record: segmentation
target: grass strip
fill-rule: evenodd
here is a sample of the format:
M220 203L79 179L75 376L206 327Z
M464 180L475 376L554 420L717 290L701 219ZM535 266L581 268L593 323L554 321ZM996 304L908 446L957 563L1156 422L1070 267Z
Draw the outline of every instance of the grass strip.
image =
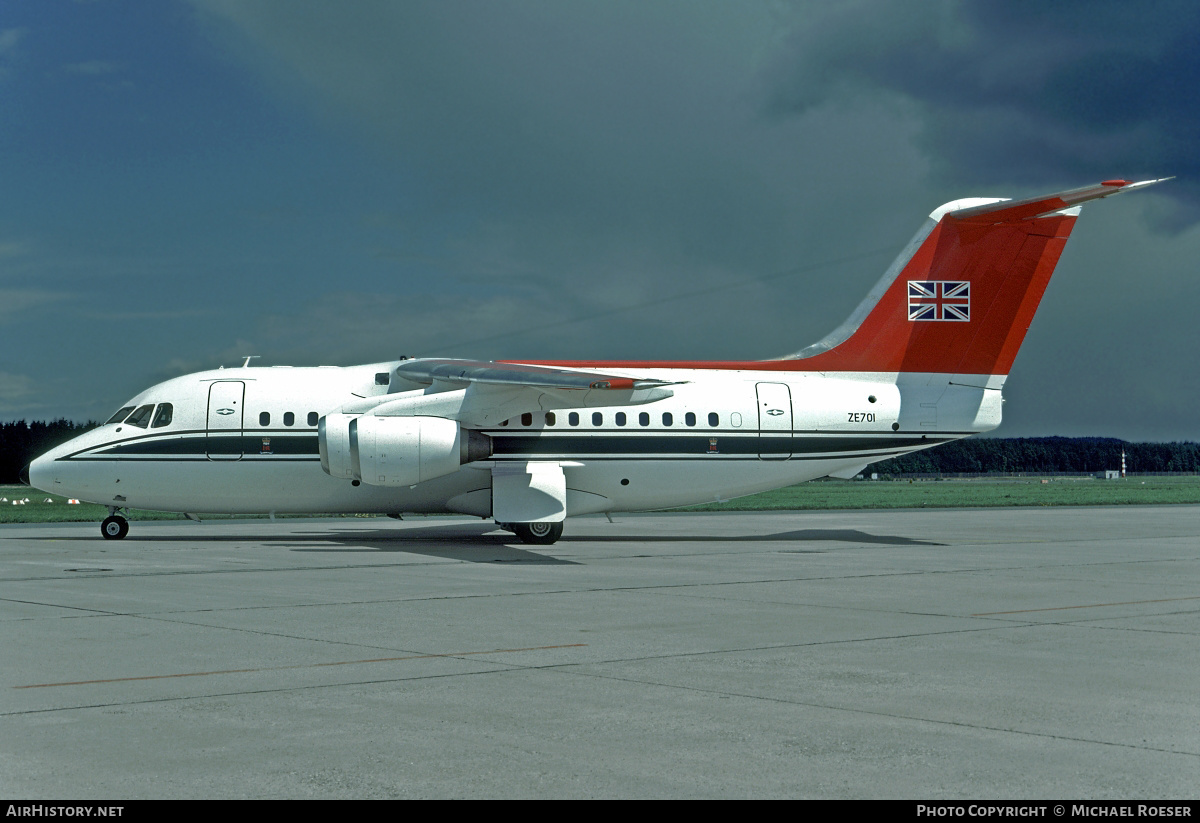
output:
M984 478L933 480L851 481L819 480L727 501L687 507L684 511L741 511L993 507L1200 504L1200 476L1132 477L1119 480L1102 480L1083 477L1028 478ZM0 486L0 523L98 522L107 516L107 507L90 503L68 504L65 498L22 486ZM135 521L184 519L182 514L129 509L128 518ZM249 515L200 514L202 520L245 518Z

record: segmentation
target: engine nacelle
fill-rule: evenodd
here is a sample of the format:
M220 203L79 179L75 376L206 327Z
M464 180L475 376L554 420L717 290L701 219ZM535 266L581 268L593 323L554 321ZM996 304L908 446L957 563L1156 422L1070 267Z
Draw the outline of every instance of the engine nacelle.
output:
M378 417L365 415L355 419L350 426L351 458L355 476L367 484L383 486L409 486L457 471L461 463L461 429L456 421L433 417Z
M357 419L354 415L334 413L321 417L318 423L318 440L322 469L333 477L341 479L355 479L352 463L350 436L350 424Z
M320 420L318 431L319 445L323 469L333 477L359 480L370 485L389 486L410 486L457 471L462 464L489 457L491 453L491 439L477 431L462 429L456 421L429 416L389 417L330 414Z

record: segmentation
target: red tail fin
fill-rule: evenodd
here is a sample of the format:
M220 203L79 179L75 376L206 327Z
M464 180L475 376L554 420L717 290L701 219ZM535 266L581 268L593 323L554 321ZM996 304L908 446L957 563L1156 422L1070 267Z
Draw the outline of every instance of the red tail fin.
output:
M1080 203L1160 181L1131 182L1115 180L1088 187L1022 201L964 199L939 208L847 322L822 341L796 354L796 367L805 370L887 372L932 372L958 374L1007 375L1075 222Z

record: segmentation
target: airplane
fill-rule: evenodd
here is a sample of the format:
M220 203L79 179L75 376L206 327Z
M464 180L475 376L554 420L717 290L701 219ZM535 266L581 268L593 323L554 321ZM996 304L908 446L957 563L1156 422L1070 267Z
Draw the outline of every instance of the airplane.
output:
M211 370L167 380L135 396L102 425L46 453L26 467L27 481L37 489L108 506L100 531L107 540L126 537L128 508L195 513L455 513L491 519L530 545L557 542L566 516L664 509L731 499L823 477L853 478L869 464L996 428L1001 421L1002 388L1083 203L1163 181L1110 181L1029 199L967 198L937 207L849 318L821 341L788 356L760 361L707 362L487 361L414 357L351 367L249 367Z

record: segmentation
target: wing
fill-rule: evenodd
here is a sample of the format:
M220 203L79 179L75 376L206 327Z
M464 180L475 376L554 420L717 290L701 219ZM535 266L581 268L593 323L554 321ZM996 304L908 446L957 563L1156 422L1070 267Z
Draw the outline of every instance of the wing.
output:
M420 359L405 362L395 369L395 374L403 379L424 385L432 385L439 381L454 384L483 384L565 390L638 390L678 384L674 382L580 370L531 365L518 363L453 359Z
M345 413L367 413L378 416L406 416L427 415L454 419L469 427L483 428L493 426L520 414L559 409L640 405L673 396L669 387L684 381L668 381L643 376L502 362L449 359L418 359L401 362L394 370L390 394L342 407ZM414 387L407 391L399 388L406 385Z

